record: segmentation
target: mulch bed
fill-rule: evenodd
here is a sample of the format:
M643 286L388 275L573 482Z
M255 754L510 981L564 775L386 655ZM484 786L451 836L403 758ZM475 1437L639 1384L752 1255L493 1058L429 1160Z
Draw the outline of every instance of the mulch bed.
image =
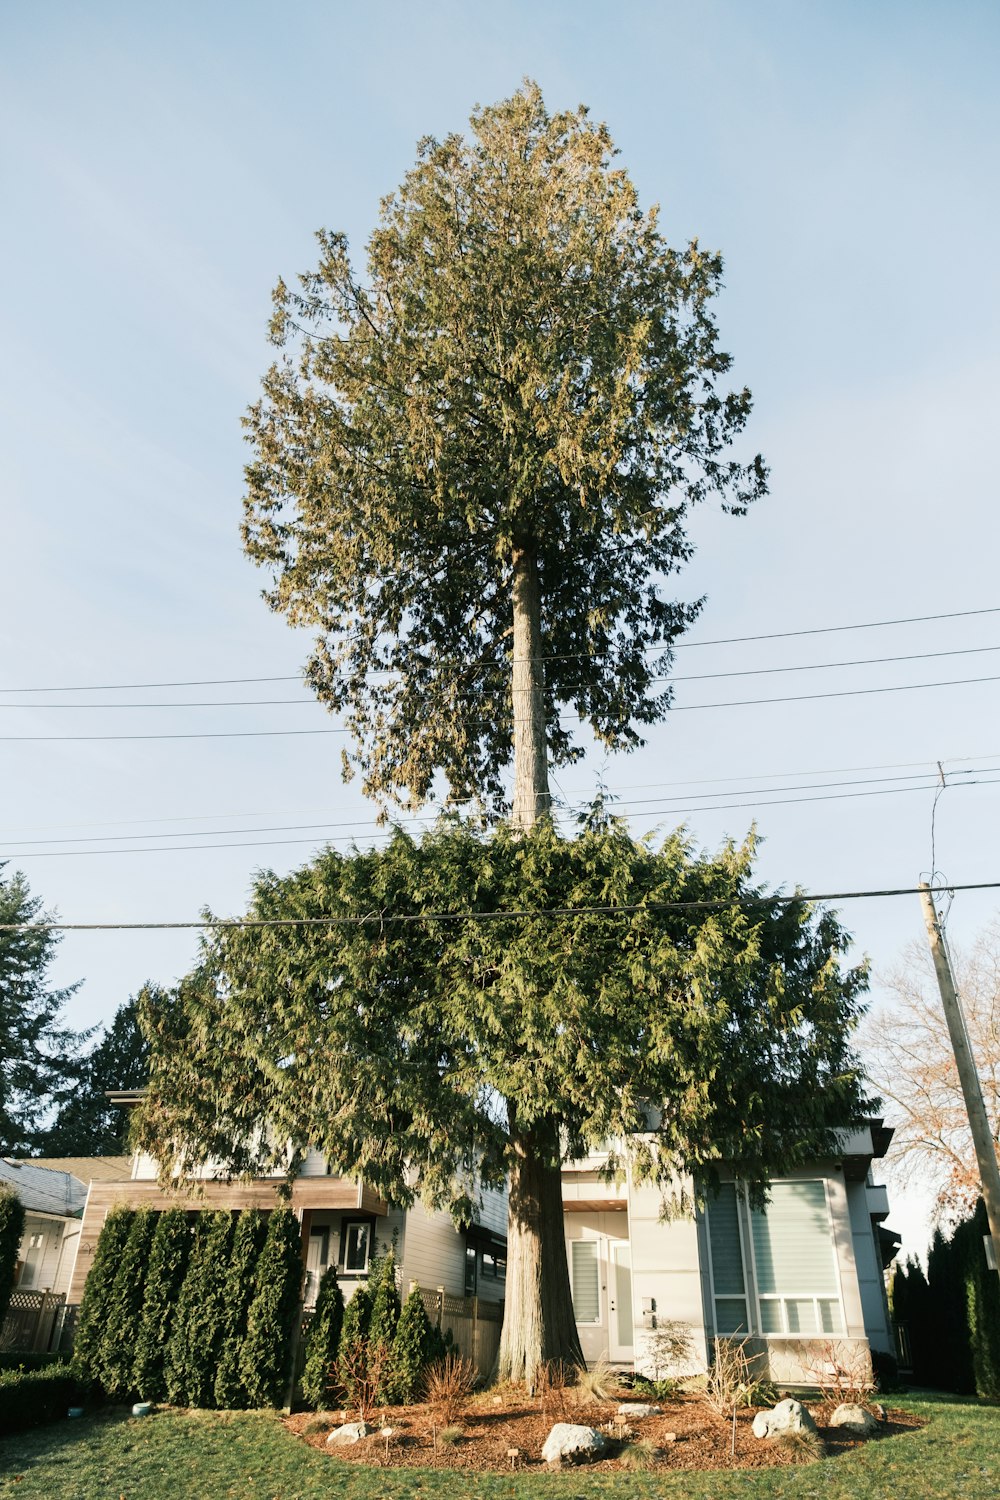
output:
M287 1428L313 1446L327 1452L334 1461L368 1466L419 1467L480 1471L510 1471L513 1465L507 1450L521 1450L515 1466L526 1469L546 1469L539 1454L553 1424L563 1421L600 1428L615 1419L619 1400L629 1400L628 1392L614 1400L581 1406L547 1403L547 1409L523 1396L495 1397L488 1392L471 1398L459 1422L464 1435L451 1446L434 1440L434 1414L428 1405L380 1409L370 1422L376 1433L350 1446L327 1446L327 1435L343 1420L355 1420L356 1414L322 1414L329 1427L310 1431L320 1425L314 1413L299 1413L285 1420ZM735 1458L731 1452L732 1421L716 1416L700 1396L680 1394L662 1405L663 1414L630 1421L626 1442L647 1438L658 1450L653 1467L658 1470L685 1469L690 1470L768 1468L789 1465L796 1461L780 1445L752 1436L753 1408L737 1412ZM924 1423L907 1412L891 1409L873 1439L851 1438L840 1429L819 1428L831 1457L867 1442L917 1429ZM587 1465L589 1469L621 1472L620 1443L614 1442L605 1458ZM396 1429L388 1447L377 1429L384 1426Z

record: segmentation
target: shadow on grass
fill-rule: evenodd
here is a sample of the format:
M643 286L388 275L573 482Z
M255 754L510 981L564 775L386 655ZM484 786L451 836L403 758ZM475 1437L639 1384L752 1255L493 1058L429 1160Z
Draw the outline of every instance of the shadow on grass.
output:
M80 1446L101 1438L105 1432L133 1420L126 1408L104 1408L80 1418L65 1418L33 1427L25 1431L0 1437L0 1475L8 1476L26 1468L41 1457L48 1463L67 1462L69 1453L77 1451Z

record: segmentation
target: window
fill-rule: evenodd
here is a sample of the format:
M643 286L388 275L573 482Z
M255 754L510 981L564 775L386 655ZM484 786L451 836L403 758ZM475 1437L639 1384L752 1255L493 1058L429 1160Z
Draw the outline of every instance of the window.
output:
M45 1243L46 1237L44 1233L32 1233L29 1239L18 1284L23 1289L32 1288L36 1286L45 1252Z
M464 1286L466 1296L475 1296L477 1291L477 1268L478 1254L475 1244L467 1243L465 1254L465 1277Z
M575 1319L578 1324L600 1324L600 1298L598 1248L596 1240L572 1240L570 1263L573 1302Z
M505 1280L506 1272L506 1257L495 1252L483 1250L481 1257L481 1270L484 1277L491 1280Z
M746 1290L737 1198L735 1184L722 1184L718 1197L710 1199L708 1214L710 1252L715 1314L715 1331L718 1336L749 1333Z
M343 1262L345 1274L353 1274L358 1275L368 1273L372 1232L372 1224L368 1221L347 1221L344 1225L344 1239Z
M766 1208L751 1213L751 1228L762 1332L780 1335L808 1335L841 1334L844 1329L831 1224L823 1180L775 1182Z
M844 1325L831 1220L823 1180L777 1182L771 1184L767 1207L749 1212L749 1250L744 1243L742 1225L746 1223L734 1184L724 1184L717 1198L709 1198L708 1223L712 1289L716 1333L721 1336L751 1333L751 1308L748 1301L747 1256L752 1258L757 1297L756 1331L773 1336L817 1336L842 1334Z

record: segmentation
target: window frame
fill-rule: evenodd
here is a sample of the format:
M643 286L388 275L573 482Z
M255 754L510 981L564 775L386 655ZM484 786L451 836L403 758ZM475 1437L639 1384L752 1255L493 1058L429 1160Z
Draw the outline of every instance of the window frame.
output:
M578 1327L591 1329L605 1327L604 1302L603 1294L606 1289L602 1281L602 1273L604 1258L600 1236L582 1235L568 1241L569 1249L568 1256L571 1298L574 1314L574 1320ZM596 1279L596 1317L591 1320L583 1320L577 1316L575 1289L574 1248L579 1245L588 1245L594 1248L594 1267Z
M711 1199L706 1204L705 1241L708 1261L713 1335L718 1338L748 1337L753 1335L753 1312L757 1287L755 1274L752 1291L748 1284L747 1236L738 1181L734 1180L729 1183L721 1183L720 1188L730 1186L734 1188L736 1219L740 1245L741 1269L744 1289L742 1299L733 1294L716 1293L714 1263L711 1244ZM745 1330L737 1330L733 1333L719 1333L717 1303L721 1301L743 1300L747 1326Z
M341 1224L341 1235L339 1268L344 1278L360 1279L369 1276L374 1240L375 1221L371 1217L344 1217ZM359 1229L364 1228L367 1232L365 1263L363 1269L352 1269L348 1267L347 1258L351 1229Z

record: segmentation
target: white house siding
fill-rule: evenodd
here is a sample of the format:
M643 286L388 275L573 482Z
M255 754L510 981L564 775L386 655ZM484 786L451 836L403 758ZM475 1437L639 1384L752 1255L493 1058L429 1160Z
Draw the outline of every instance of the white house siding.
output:
M691 1356L684 1366L671 1369L672 1374L691 1373L706 1366L707 1356L699 1226L693 1218L662 1220L662 1196L656 1186L630 1184L628 1217L632 1249L633 1291L636 1369L654 1378L667 1373L657 1346L656 1329L670 1323L686 1324L690 1331Z
M64 1277L60 1273L63 1257L63 1242L66 1226L62 1219L27 1212L25 1218L25 1225L18 1256L23 1263L18 1283L21 1290L65 1292L68 1275L68 1266ZM39 1240L40 1257L30 1249L33 1240Z
M852 1233L854 1259L867 1336L872 1348L887 1353L894 1353L894 1342L890 1331L881 1258L869 1206L867 1185L863 1182L851 1182L845 1185Z

